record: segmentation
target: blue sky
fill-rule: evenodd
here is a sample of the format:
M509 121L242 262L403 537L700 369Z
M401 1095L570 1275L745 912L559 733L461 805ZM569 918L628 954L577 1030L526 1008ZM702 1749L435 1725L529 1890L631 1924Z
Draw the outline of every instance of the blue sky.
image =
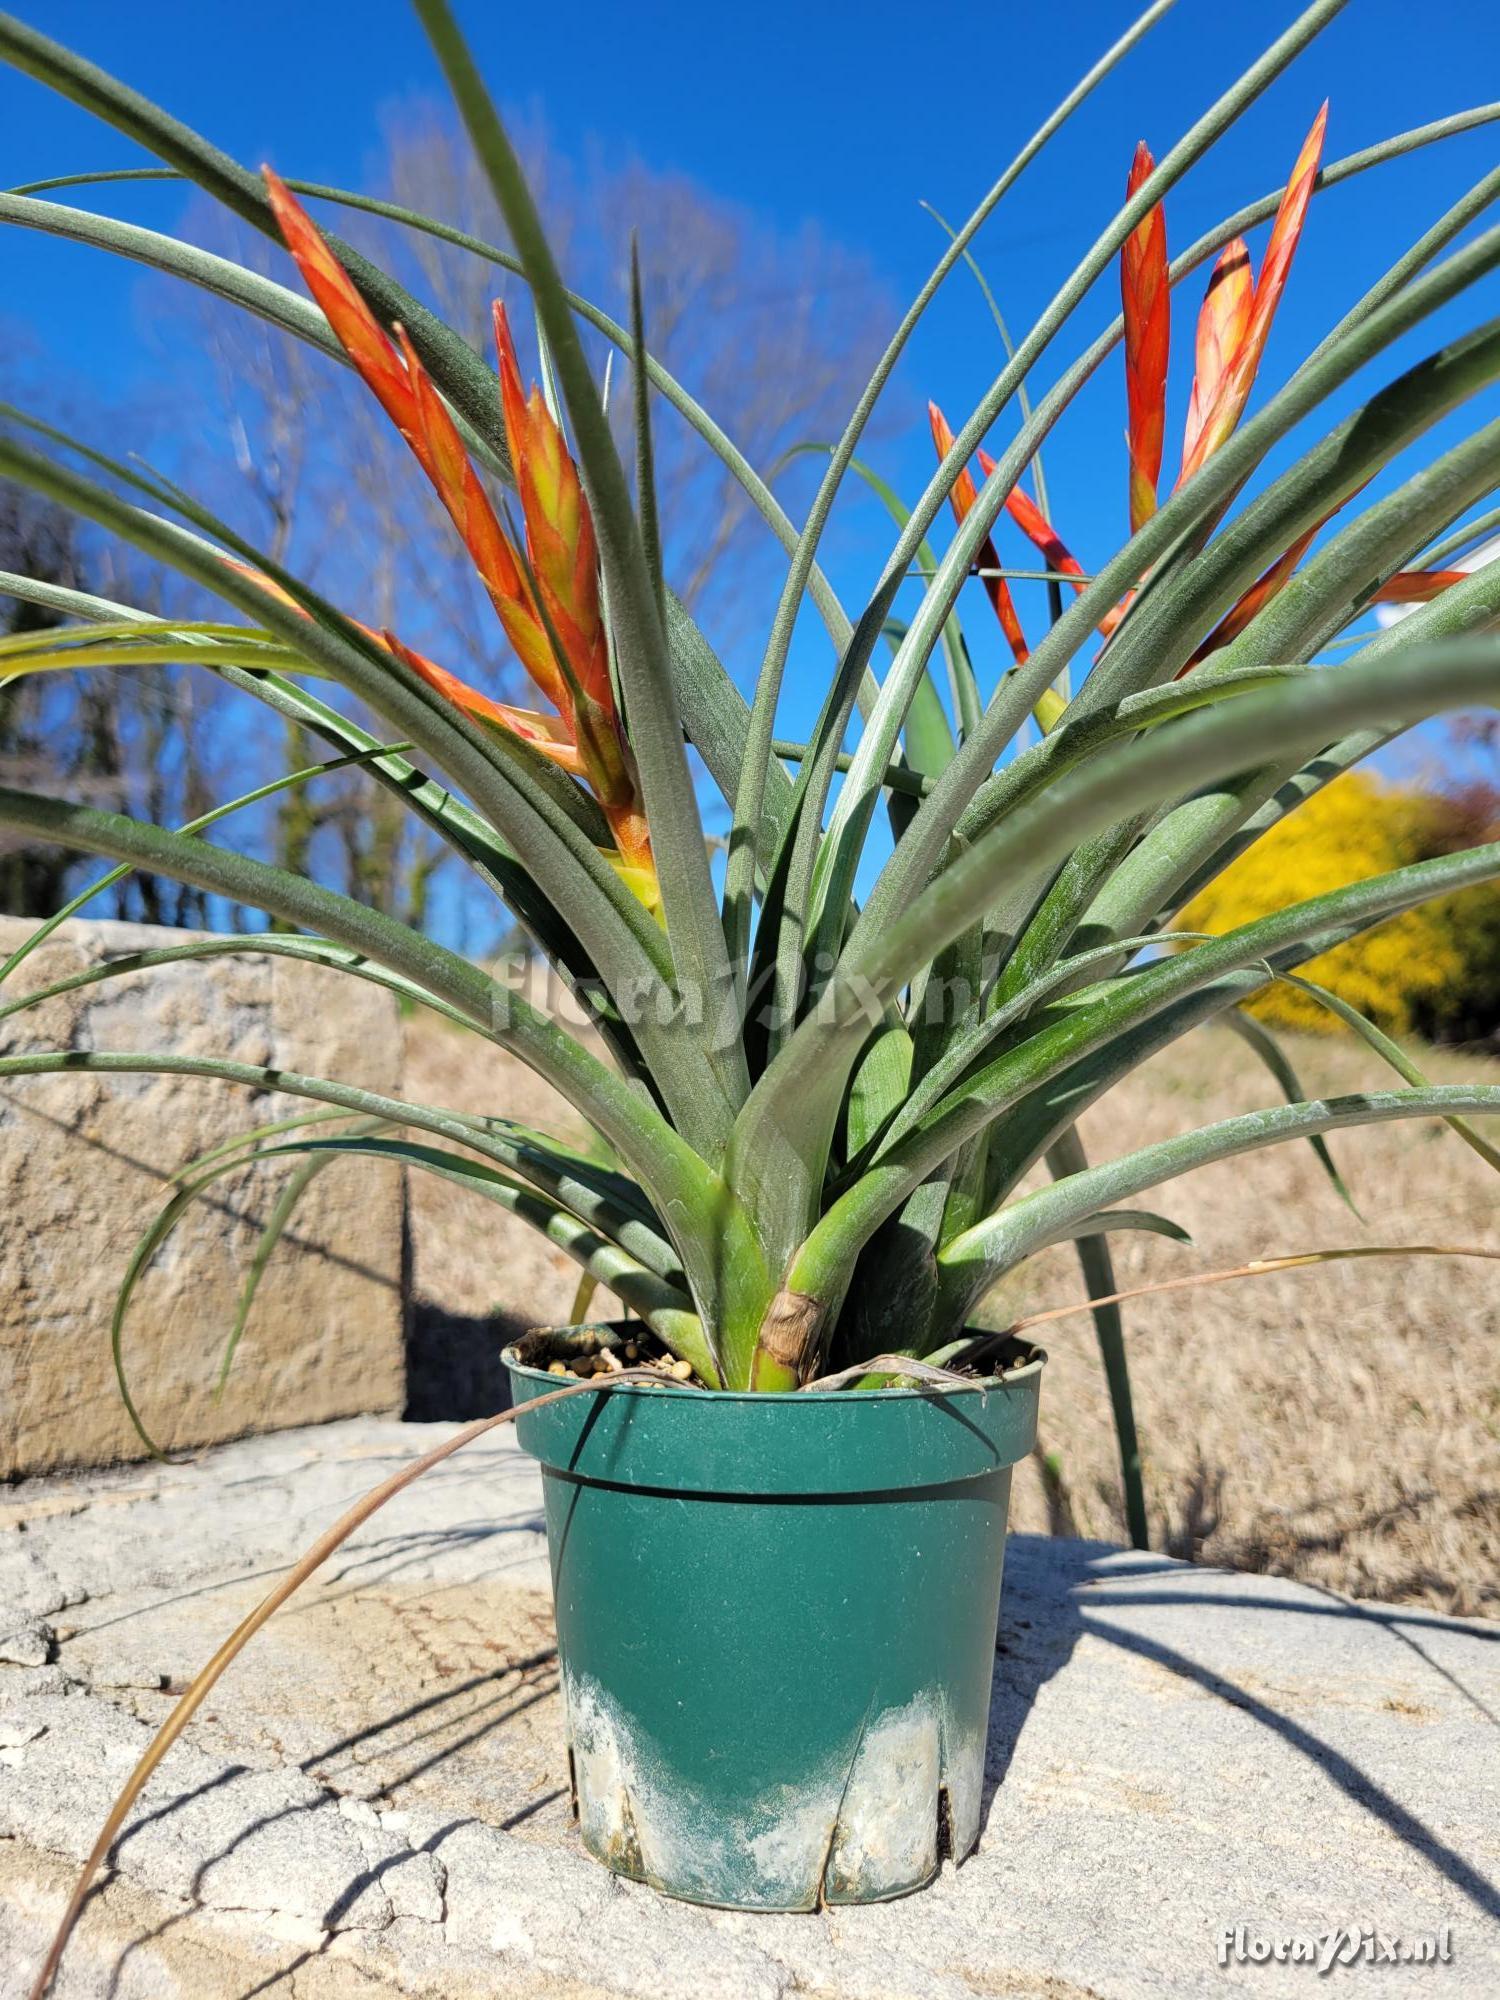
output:
M1097 0L1040 6L765 0L755 9L577 1L567 9L499 8L469 0L459 11L499 99L541 111L562 150L580 154L591 142L684 172L782 229L811 220L868 262L903 303L926 275L942 244L919 199L962 217L1073 79L1125 27L1136 7ZM359 186L377 155L382 110L442 86L403 0L139 1L51 0L19 11L185 117L238 157L306 177ZM1331 97L1328 158L1483 99L1500 75L1500 15L1483 0L1355 0L1168 200L1169 242L1174 249L1283 179L1319 102ZM1161 152L1295 15L1294 5L1181 0L1030 170L983 233L979 253L1013 328L1024 328L1114 211L1137 137ZM1499 124L1390 165L1316 199L1262 379L1279 380L1393 258L1496 160ZM108 404L160 383L162 353L152 318L173 308L164 287L91 251L13 230L5 238L0 324L33 345L36 356ZM921 401L932 393L959 419L999 367L996 336L970 280L957 272L912 347L900 381L911 432L881 439L879 466L911 498L932 466ZM1123 392L1115 360L1078 401L1047 453L1056 520L1086 566L1119 544L1124 514ZM0 73L0 186L59 172L143 163L138 150L27 79ZM849 600L871 581L888 538L879 508L860 502L857 533L842 539L835 581ZM1322 428L1391 371L1481 315L1473 298L1426 326L1333 404ZM79 200L130 218L172 228L184 203L172 188L86 190ZM1111 275L1037 372L1041 388L1118 304ZM826 648L800 637L786 725L795 729L827 671ZM1187 362L1201 280L1179 294L1175 358ZM1176 367L1166 470L1171 477L1188 383ZM967 622L977 633L989 616L977 597ZM755 664L748 650L732 663L743 681Z

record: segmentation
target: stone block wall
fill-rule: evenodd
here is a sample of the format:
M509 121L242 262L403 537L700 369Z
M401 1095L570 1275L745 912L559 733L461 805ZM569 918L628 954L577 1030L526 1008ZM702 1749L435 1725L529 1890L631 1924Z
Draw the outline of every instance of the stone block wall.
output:
M0 1079L0 1477L143 1456L114 1384L109 1327L117 1288L137 1238L174 1190L169 1177L187 1162L253 1126L316 1107L303 1099L186 1076L68 1074ZM123 1338L129 1379L140 1414L163 1447L184 1447L357 1413L400 1411L404 1393L403 1196L401 1172L383 1162L339 1158L312 1179L265 1273L224 1394L214 1395L223 1346L265 1220L296 1161L271 1162L235 1171L190 1208L137 1287ZM125 974L0 1021L0 1055L59 1048L199 1053L320 1075L399 1095L402 1028L392 995L324 968L268 956L230 956ZM92 963L155 945L183 942L184 933L105 921L66 924L5 985L5 999L36 990ZM0 916L0 958L30 932L30 923Z

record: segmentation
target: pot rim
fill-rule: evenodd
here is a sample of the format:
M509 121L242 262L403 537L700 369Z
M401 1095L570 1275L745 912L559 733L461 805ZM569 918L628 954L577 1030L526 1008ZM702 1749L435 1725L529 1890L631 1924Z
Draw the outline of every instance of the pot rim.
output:
M600 1394L629 1394L637 1390L652 1397L666 1396L689 1401L721 1403L752 1403L757 1405L830 1403L866 1405L875 1402L925 1400L972 1394L988 1395L1021 1386L1040 1374L1049 1356L1038 1346L1029 1361L1005 1374L952 1384L925 1382L914 1387L865 1390L850 1388L820 1389L806 1388L790 1391L712 1389L683 1383L610 1382L595 1376L587 1379L600 1384ZM519 1358L513 1343L502 1350L501 1362L514 1373L541 1383L568 1386L549 1372Z

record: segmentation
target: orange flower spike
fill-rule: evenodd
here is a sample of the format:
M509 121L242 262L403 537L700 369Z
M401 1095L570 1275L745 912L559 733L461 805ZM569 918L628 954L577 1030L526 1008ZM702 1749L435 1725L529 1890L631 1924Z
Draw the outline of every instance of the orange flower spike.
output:
M271 167L262 167L271 205L284 240L314 298L355 367L430 474L420 440L415 395L397 351L343 267L331 252L314 222Z
M1021 488L1017 487L1006 498L1005 507L1011 517L1038 549L1050 570L1067 575L1072 581L1072 587L1079 595L1086 587L1086 577L1081 565L1062 541L1051 524ZM1110 609L1100 621L1098 630L1107 639L1120 623L1128 606L1128 600ZM977 457L987 478L994 473L995 462L982 450Z
M597 545L588 503L574 462L538 386L525 395L505 307L497 300L493 308L503 413L526 529L528 551L538 588L576 678L601 709L613 716L614 705L599 590Z
M448 701L477 722L523 738L572 775L583 776L582 759L563 719L497 702L410 647L388 629L380 632L356 619L349 622L367 638L402 661ZM263 590L304 617L310 616L283 587L250 565L226 556L220 558L229 568L257 583Z
M531 594L491 504L467 456L455 424L403 328L396 328L396 345L388 338L305 210L270 168L263 171L278 224L309 288L350 359L407 442L438 493L465 542L511 642L534 681L566 713L563 684Z
M981 579L1016 663L1022 665L1029 657L1029 651L1006 579L997 575L986 575ZM977 499L977 488L968 467L964 467L955 480L950 492L950 501L957 521L961 524ZM956 439L937 403L929 401L929 420L934 443L940 461L948 455ZM978 565L983 570L999 570L999 558L992 539L987 537L978 553ZM988 472L990 463L981 453L981 462Z
M1245 407L1287 279L1320 167L1328 110L1326 100L1306 137L1281 200L1241 334L1231 354L1216 390L1193 398L1201 416L1197 428L1185 438L1183 466L1179 482L1191 476L1233 431ZM1244 315L1243 301L1235 297L1235 313Z
M388 629L379 635L379 642L454 706L477 723L524 739L556 765L575 776L583 776L582 759L561 718L498 703L404 643Z
M1278 594L1290 578L1316 533L1316 528L1300 538L1233 607L1176 678L1181 678L1203 659L1238 636L1267 603ZM1373 592L1370 603L1428 603L1453 585L1466 579L1466 571L1399 571Z
M1379 603L1428 603L1455 584L1466 580L1468 573L1462 570L1428 571L1417 570L1396 573L1376 590L1371 601Z
M466 453L456 425L403 328L396 329L413 391L418 429L417 454L464 542L509 640L531 679L565 716L569 713L568 691L530 587L492 505Z
M1320 168L1329 106L1325 99L1302 146L1274 221L1270 240L1256 283L1251 337L1262 344L1280 302Z
M1194 377L1184 435L1184 465L1194 458L1198 440L1226 378L1231 363L1248 332L1254 297L1254 284L1248 248L1242 238L1236 237L1221 252L1214 267L1197 323Z
M1321 522L1296 540L1258 581L1242 595L1176 676L1179 680L1212 653L1235 639L1282 589L1295 571L1317 532Z
M977 486L966 464L958 473L950 490L950 503L957 522L961 525L977 499ZM955 443L955 437L940 407L929 399L928 409L930 429L940 463L948 455Z
M622 854L638 869L652 871L650 842L633 771L620 726L611 679L599 584L597 545L589 509L576 466L538 387L525 394L506 311L498 300L493 308L503 414L526 530L528 557L546 615L576 686L569 686L567 708L588 780L600 800Z
M1043 556L1049 569L1069 577L1076 593L1086 588L1082 567L1057 534L1055 529L1019 485L1006 497L1005 506L1012 519ZM981 449L977 459L987 479L996 470L995 461Z
M314 297L346 352L422 465L470 552L501 623L530 677L560 711L557 720L497 704L387 635L381 643L473 719L521 738L594 788L619 846L619 862L634 892L652 909L659 907L649 836L614 705L599 593L595 538L577 471L538 392L525 399L503 310L496 308L505 417L527 525L528 548L541 604L467 455L452 416L402 327L389 339L305 212L270 169L265 177L278 223ZM554 631L567 671L554 652Z
M1164 210L1158 201L1122 245L1121 266L1128 424L1130 522L1133 534L1156 510L1163 446L1170 321L1170 298ZM1127 182L1127 199L1133 196L1155 168L1155 160L1144 142L1138 144Z

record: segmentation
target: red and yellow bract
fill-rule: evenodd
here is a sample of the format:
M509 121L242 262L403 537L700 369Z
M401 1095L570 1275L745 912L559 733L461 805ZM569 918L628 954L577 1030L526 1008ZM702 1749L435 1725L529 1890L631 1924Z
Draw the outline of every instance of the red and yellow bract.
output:
M1131 531L1135 532L1155 510L1164 442L1165 395L1170 333L1170 298L1164 212L1157 202L1127 239L1120 256L1128 411L1127 443L1130 463L1129 498ZM1127 181L1127 199L1134 196L1156 165L1144 141L1139 142Z
M1234 430L1245 408L1285 286L1319 170L1328 111L1325 101L1306 137L1281 200L1259 275L1250 286L1248 254L1241 239L1233 239L1218 259L1200 317L1196 354L1197 366L1178 484L1190 477Z
M1193 378L1177 485L1192 477L1229 438L1244 413L1289 274L1319 172L1328 111L1325 101L1309 130L1281 199L1259 274L1253 275L1248 247L1241 237L1232 238L1216 259L1196 326ZM1131 533L1137 532L1156 510L1163 452L1170 329L1170 279L1163 205L1158 201L1132 230L1121 250L1120 273L1123 310ZM1323 522L1302 534L1236 602L1183 668L1184 673L1239 635L1290 580ZM1005 511L1043 556L1048 569L1081 592L1087 581L1082 567L1033 500L1018 485L1005 496ZM1017 664L1029 657L1018 616L1003 574L992 539L978 553L985 586ZM1399 572L1374 591L1371 602L1427 602L1463 577L1460 570ZM1137 146L1127 181L1127 198L1136 195L1156 166L1144 140ZM962 523L977 497L973 476L965 467L950 495L956 518ZM940 459L951 449L955 436L936 403L929 403L930 425ZM1108 640L1130 608L1131 592L1100 619L1099 632ZM981 449L977 458L986 479L995 472L995 461Z
M1007 583L999 573L999 558L992 539L987 537L977 556L985 589L1017 665L1023 663L1030 655ZM949 498L956 520L961 525L974 504L978 492L972 474L966 465L954 481ZM955 443L954 435L938 404L928 401L929 422L939 461L945 458Z
M525 527L525 560L512 543L465 448L456 423L403 327L388 336L304 209L271 168L264 175L281 232L311 292L348 357L408 444L464 541L503 629L529 677L558 713L548 715L497 703L386 632L378 641L469 718L525 742L593 790L609 825L624 878L648 908L659 904L656 875L639 786L611 682L594 531L587 499L562 433L537 387L525 393L504 306L494 305L502 414Z

